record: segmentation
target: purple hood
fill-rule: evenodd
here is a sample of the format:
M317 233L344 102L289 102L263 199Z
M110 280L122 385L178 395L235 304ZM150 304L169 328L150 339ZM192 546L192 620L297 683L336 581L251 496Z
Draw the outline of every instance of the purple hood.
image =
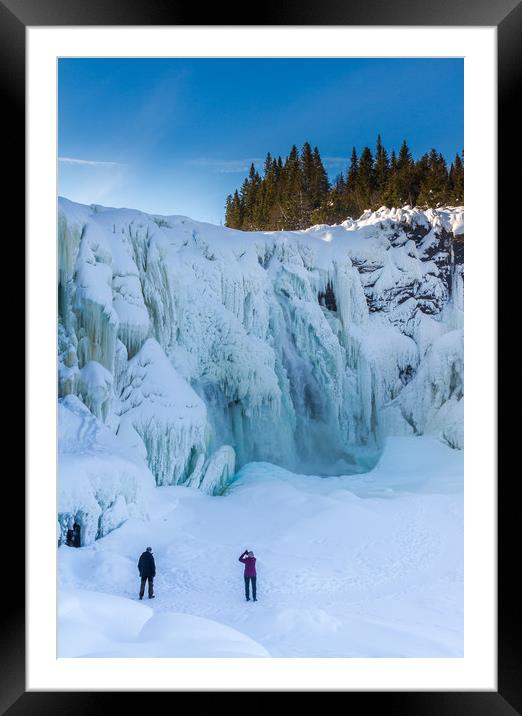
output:
M251 577L256 576L256 570L255 566L256 562L256 557L250 557L246 556L246 552L239 557L239 561L245 564L244 576Z

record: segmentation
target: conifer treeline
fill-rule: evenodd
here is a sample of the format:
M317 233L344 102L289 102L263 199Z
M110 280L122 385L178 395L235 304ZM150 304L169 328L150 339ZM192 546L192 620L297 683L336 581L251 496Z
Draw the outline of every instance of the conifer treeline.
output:
M259 230L302 229L318 223L339 223L348 217L357 218L367 209L374 210L382 206L395 207L406 205L428 207L464 204L464 171L463 156L457 155L449 168L440 153L433 149L415 162L405 140L397 154L393 150L389 156L378 135L374 154L368 146L358 156L354 147L347 171L338 175L334 182L330 184L317 147L312 150L307 141L299 154L295 144L285 161L267 154L262 177L252 163L250 170L240 189L227 197L225 220L226 226L246 230Z

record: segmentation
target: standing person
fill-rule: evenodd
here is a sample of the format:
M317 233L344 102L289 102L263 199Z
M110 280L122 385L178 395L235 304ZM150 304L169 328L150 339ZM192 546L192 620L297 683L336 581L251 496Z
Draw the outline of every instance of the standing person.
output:
M239 561L245 564L244 576L245 588L245 595L246 601L250 601L249 588L251 581L252 585L252 591L253 601L257 601L256 592L256 560L253 551L245 550L239 558Z
M145 585L148 579L148 593L149 599L155 598L153 592L153 580L156 574L155 561L152 552L152 548L149 546L140 556L138 564L138 568L141 580L139 599L143 599L145 589Z
M67 530L66 537L66 545L71 547L75 546L74 543L74 532L73 528L72 523L69 523L69 526Z
M79 524L75 522L73 526L73 532L72 545L78 549L81 545L81 529Z

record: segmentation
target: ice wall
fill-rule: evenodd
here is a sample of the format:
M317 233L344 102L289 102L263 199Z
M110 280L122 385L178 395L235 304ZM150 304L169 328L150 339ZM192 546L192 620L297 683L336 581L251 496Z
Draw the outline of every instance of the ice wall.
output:
M142 457L119 440L102 421L95 417L90 411L76 396L69 395L59 400L58 413L59 447L58 514L58 538L60 543L65 541L67 530L75 521L80 525L81 545L89 544L108 533L131 517L146 518L148 513L148 500L156 482Z
M205 405L188 383L173 367L158 343L150 337L128 362L118 379L118 392L119 404L117 408L118 424L117 433L125 442L141 451L156 479L158 486L190 482L200 457L205 456L207 449L206 433L207 421Z
M180 216L156 217L132 210L82 206L61 198L59 208L59 396L75 395L125 444L140 453L159 484L189 484L213 493L221 491L235 469L252 460L270 461L301 472L325 473L355 470L362 458L371 465L388 434L433 434L454 447L462 447L462 342L463 310L463 208L377 210L334 226L321 225L297 232L241 232L194 221Z

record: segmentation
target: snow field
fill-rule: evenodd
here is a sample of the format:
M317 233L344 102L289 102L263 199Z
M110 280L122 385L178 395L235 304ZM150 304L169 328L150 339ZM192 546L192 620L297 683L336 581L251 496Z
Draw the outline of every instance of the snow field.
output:
M324 478L296 475L266 463L251 463L242 469L226 495L217 498L183 486L157 488L152 495L149 521L132 519L96 543L78 550L62 546L59 551L60 577L60 608L81 589L96 593L99 600L121 598L129 608L145 606L155 614L172 620L161 644L144 645L136 627L116 636L94 615L60 616L63 655L164 656L173 655L230 656L229 633L219 635L210 624L206 646L199 630L181 617L201 618L234 629L273 657L424 657L461 656L463 648L463 529L462 454L431 438L391 438L376 469L363 475ZM157 565L156 600L137 602L139 583L136 561L146 545L152 544ZM246 548L253 549L258 559L258 603L245 603L239 554ZM94 643L81 641L82 619L93 620ZM104 608L109 616L113 608L109 600Z

